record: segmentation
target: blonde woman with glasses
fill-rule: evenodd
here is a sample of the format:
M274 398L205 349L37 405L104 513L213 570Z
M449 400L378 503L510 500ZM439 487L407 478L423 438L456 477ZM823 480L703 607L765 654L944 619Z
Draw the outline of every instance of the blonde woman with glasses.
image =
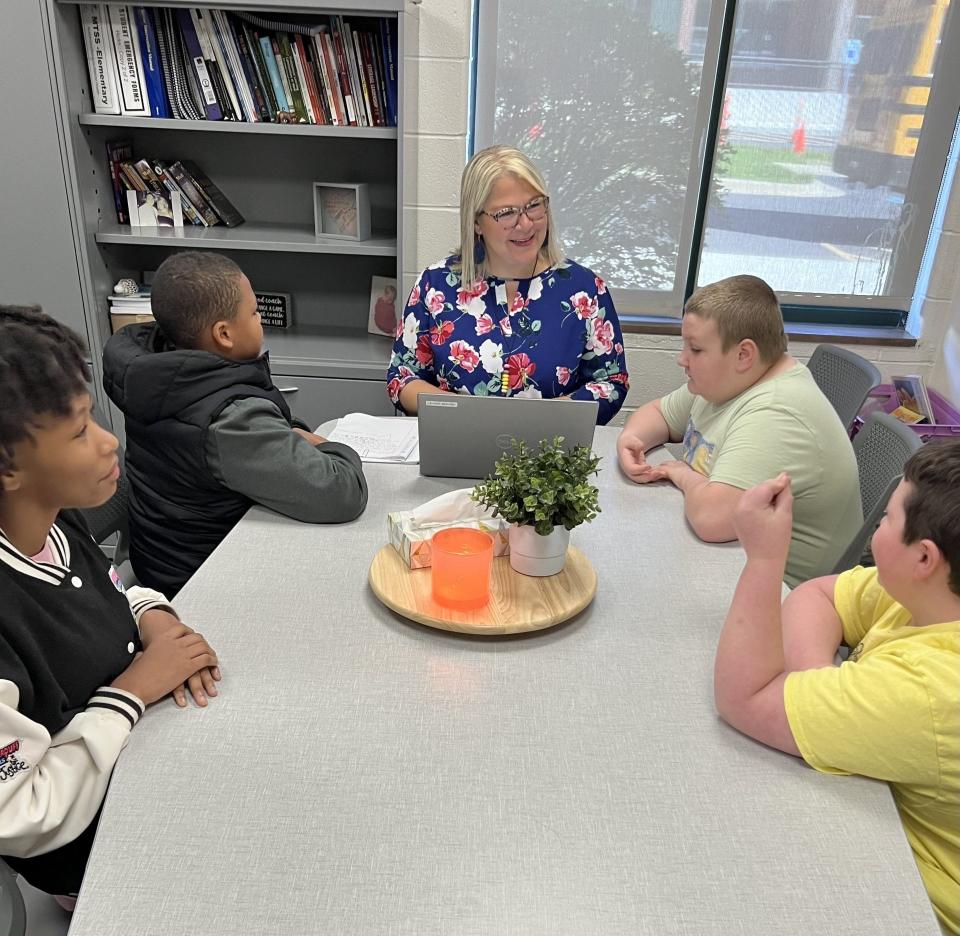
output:
M461 243L458 252L425 270L410 295L401 318L387 376L388 391L393 403L408 413L416 413L419 393L464 393L504 397L563 398L599 401L598 423L605 424L621 409L629 387L619 322L609 290L599 276L563 255L552 216L548 192L543 177L523 153L507 146L494 146L475 154L463 171L461 187Z

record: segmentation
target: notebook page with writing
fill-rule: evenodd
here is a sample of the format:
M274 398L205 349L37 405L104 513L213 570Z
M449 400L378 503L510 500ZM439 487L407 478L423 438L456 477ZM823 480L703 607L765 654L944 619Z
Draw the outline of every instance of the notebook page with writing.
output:
M335 429L327 436L328 440L348 445L356 451L364 462L415 464L419 462L418 425L416 420L397 417L376 417L359 413L353 413L339 419Z

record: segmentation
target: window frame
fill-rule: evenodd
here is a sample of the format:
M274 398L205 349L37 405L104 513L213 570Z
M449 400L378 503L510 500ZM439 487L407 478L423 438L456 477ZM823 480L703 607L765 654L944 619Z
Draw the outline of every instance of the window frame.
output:
M903 328L913 302L924 256L936 234L932 224L960 114L960 97L950 92L960 85L960 0L951 0L942 28L923 124L904 202L914 204L914 219L906 230L890 279L888 296L856 296L828 293L777 291L787 321L808 323ZM679 319L685 302L696 288L715 150L723 110L737 13L737 0L724 0L710 5L700 92L695 118L687 192L678 239L678 259L673 290L616 289L618 310L624 330L631 331L631 320ZM495 94L499 0L474 0L473 37L474 57L470 100L472 121L468 130L468 156L494 142Z

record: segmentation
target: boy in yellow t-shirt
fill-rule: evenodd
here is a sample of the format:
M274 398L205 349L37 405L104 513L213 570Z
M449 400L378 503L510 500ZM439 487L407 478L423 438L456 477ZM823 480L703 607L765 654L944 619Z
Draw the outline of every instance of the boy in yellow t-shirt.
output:
M804 583L780 605L781 578L789 544L793 499L787 474L746 491L733 519L747 558L718 645L715 667L715 700L720 715L737 729L765 744L801 757L818 771L861 775L889 781L921 875L944 933L960 934L960 440L928 444L911 458L871 544L877 568L861 568ZM848 661L834 666L835 653L842 642L853 648Z

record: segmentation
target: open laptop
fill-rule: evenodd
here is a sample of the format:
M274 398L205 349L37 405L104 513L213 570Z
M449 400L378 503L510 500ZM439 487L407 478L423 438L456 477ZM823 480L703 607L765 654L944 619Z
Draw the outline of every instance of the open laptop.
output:
M418 400L420 471L421 475L458 478L482 478L492 473L496 461L510 446L514 437L536 448L540 441L562 436L568 449L578 444L592 445L599 405L597 401L551 400L420 394Z

